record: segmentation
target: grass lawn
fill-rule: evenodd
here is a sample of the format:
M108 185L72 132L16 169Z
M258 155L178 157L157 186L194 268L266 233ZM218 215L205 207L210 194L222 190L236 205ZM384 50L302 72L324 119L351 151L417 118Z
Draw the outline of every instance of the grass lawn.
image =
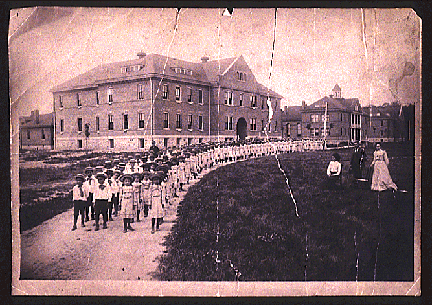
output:
M281 166L289 176L291 187L297 203L300 217L296 217L294 204L289 195L284 176L279 169L275 157L270 156L229 165L214 170L190 188L179 208L177 221L166 241L167 253L161 258L159 275L162 280L199 281L236 281L236 269L242 274L237 279L244 281L353 281L373 281L409 281L413 280L414 167L414 154L412 145L399 143L383 144L390 158L389 170L396 184L408 193L374 192L366 185L354 185L348 172L352 149L338 150L342 157L343 169L342 189L328 190L324 185L326 168L333 151L321 151L286 154L279 156ZM368 165L371 161L373 152L371 147L367 149ZM218 223L220 233L216 243Z

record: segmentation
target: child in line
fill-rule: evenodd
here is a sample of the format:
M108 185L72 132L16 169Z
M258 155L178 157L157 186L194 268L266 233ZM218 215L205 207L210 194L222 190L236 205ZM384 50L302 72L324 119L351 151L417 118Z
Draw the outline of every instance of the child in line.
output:
M126 234L127 230L134 231L130 223L131 223L130 219L134 217L136 212L134 206L134 188L132 185L132 181L133 179L131 175L127 174L122 176L123 184L120 188L119 199L121 206L120 215L123 219L124 224L124 228L123 232Z
M163 218L163 205L165 196L162 186L161 188L162 177L160 172L155 172L151 178L152 182L150 200L151 198L151 208L148 216L152 219L152 229L151 233L154 234L155 232L155 224L158 231L161 223L161 219Z
M132 185L134 189L134 205L136 209L136 216L137 222L140 222L139 215L140 217L140 212L143 208L142 203L142 198L141 191L142 183L140 182L141 180L141 174L137 172L136 172L132 174L134 180L132 184Z
M73 187L73 192L72 190L73 195L74 217L74 221L72 231L76 230L78 226L76 226L79 214L81 214L81 226L85 228L85 210L87 205L87 201L88 193L86 189L83 185L85 179L84 175L80 174L79 173L76 177L77 184Z

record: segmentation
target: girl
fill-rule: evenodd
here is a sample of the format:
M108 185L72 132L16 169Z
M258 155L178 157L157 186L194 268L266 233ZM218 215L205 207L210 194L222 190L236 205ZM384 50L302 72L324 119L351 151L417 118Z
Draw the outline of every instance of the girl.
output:
M121 204L120 217L122 217L124 224L124 228L123 232L126 234L127 230L134 231L130 224L130 219L134 217L136 212L134 206L134 189L132 183L133 178L130 174L126 174L122 176L123 181L123 185L120 189L119 199Z
M151 186L150 190L151 208L148 216L152 219L152 229L151 233L154 234L155 232L155 224L156 226L156 230L160 230L159 229L160 224L163 217L163 206L162 206L164 202L165 196L163 189L161 186L162 177L161 174L157 172L152 175L151 179L153 184Z
M393 182L389 173L388 166L389 162L386 151L381 149L381 146L378 142L376 145L376 149L374 153L373 161L371 165L372 165L374 169L372 179L371 189L377 191L383 191L388 189L392 189L393 191L397 191L397 185Z
M134 181L132 184L134 191L134 205L136 209L136 214L137 222L140 222L139 216L140 212L143 208L141 190L142 185L140 181L141 179L141 174L137 172L136 172L134 173L133 174Z

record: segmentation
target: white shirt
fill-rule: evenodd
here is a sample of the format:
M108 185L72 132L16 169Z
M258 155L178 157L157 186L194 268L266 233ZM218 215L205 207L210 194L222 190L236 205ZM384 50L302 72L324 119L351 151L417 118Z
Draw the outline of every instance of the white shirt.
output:
M104 200L109 200L107 201L111 202L112 193L111 188L106 180L105 180L103 184L100 184L97 182L93 189L93 203L95 203L95 200L99 199ZM102 185L104 186L103 189L99 187Z
M341 163L337 161L332 161L334 160L330 161L329 165L327 169L327 174L328 176L335 175L339 175L341 171Z
M84 187L84 185L81 186L82 190L83 196L81 196L80 187L77 185L76 184L73 188L73 198L74 202L76 200L87 201L88 193L88 189Z

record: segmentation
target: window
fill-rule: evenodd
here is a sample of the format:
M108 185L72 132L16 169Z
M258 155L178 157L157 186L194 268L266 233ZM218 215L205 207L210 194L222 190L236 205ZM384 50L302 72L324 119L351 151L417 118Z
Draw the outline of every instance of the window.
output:
M83 142L80 138L78 141L78 148L83 148Z
M60 122L60 132L64 132L64 119L61 119Z
M78 131L81 132L82 130L82 118L77 118Z
M199 138L199 143L202 143L203 142L203 138Z
M144 86L142 84L138 84L137 93L138 91L138 99L144 99Z
M382 127L383 125L384 127L384 121L382 120L380 122Z
M342 137L343 133L343 128L341 128L340 130L340 134Z
M340 116L340 121L343 121L343 113L341 113Z
M320 116L319 114L311 114L311 122L319 122Z
M325 136L329 136L330 133L329 128L326 128L326 135ZM321 128L321 136L324 137L324 132L324 128Z
M311 136L319 136L320 132L320 129L318 128L311 128L310 130Z
M124 126L124 130L127 130L129 126L128 125L128 114L123 114L123 120Z
M321 120L322 118L322 122L327 121L325 122L329 122L329 114L325 115L322 115Z
M62 108L63 108L63 102L62 97L63 96L59 95L59 107Z
M100 124L99 117L96 117L96 120L95 125L96 131L100 131Z
M144 113L140 113L138 114L139 122L138 127L140 128L144 128L145 124L145 118Z
M177 138L176 141L177 146L179 146L181 141L181 138Z
M243 106L243 102L244 94L242 93L240 93L239 98L239 105L242 106Z
M301 123L297 123L297 136L301 136L302 132L301 125Z
M225 104L228 105L233 105L233 95L232 91L225 91Z
M139 148L144 148L145 146L144 147L145 142L143 138L140 138L139 141Z
M380 130L380 136L382 137L384 134L383 130Z
M189 116L188 114L188 127L187 125L188 130L192 130L192 120L193 118L191 113Z
M99 105L99 93L97 90L95 93L96 105Z
M176 116L176 129L181 129L182 127L181 114L177 113Z
M31 133L30 135L30 130L27 130L27 139L30 139Z
M198 103L202 105L203 103L203 92L200 88L198 91Z
M252 95L251 98L251 106L252 108L256 108L257 106L256 101L257 103L257 97L254 95Z
M237 79L240 81L246 81L246 73L238 71L237 72Z
M225 122L225 130L233 130L233 117L231 117L227 116Z
M202 132L203 128L203 117L200 115L198 118L198 126L199 130L201 130Z
M163 128L168 129L169 127L169 113L165 112L164 115Z
M79 93L76 93L77 106L79 107L83 105L82 104L80 98Z
M271 132L271 122L269 122L268 125L268 131Z
M192 88L188 88L187 102L188 101L190 103L192 103Z
M109 148L114 148L114 139L109 139Z
M181 88L180 86L176 86L175 94L176 98L176 101L181 101Z
M262 100L261 109L264 109L264 105L266 104L265 99L265 97L262 97Z
M192 143L192 138L188 138L187 141L188 141L188 145L191 145Z
M113 91L112 87L109 87L108 90L108 103L111 104L113 103Z
M290 123L287 123L286 125L287 131L286 129L286 134L289 138L291 135L291 127Z
M164 84L162 88L162 98L164 99L168 99L168 84Z
M256 118L251 118L250 121L250 130L252 131L256 131Z
M111 115L110 113L108 116L108 130L114 130L113 117L112 113Z
M168 138L164 138L163 140L164 146L166 149L168 147L168 143L169 139Z
M275 125L274 130L276 133L277 129L278 123L279 122L275 121Z
M265 131L265 124L264 120L261 120L262 126L261 131Z

